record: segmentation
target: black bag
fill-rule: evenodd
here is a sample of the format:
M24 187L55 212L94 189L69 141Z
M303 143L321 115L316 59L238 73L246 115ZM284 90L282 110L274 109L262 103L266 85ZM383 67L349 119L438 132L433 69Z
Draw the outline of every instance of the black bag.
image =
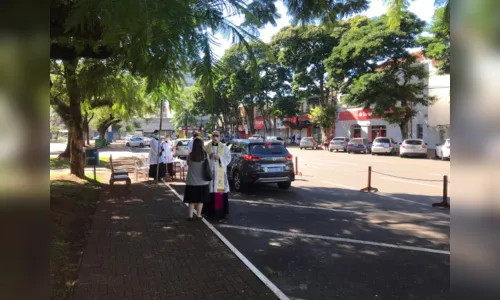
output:
M205 158L203 164L203 176L204 180L209 181L211 181L213 178L212 170L211 169L207 154L205 152Z

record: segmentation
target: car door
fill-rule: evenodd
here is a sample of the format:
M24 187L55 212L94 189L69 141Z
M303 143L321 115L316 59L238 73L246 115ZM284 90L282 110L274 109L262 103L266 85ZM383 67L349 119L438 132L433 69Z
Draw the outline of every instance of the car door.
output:
M233 169L234 166L237 166L238 162L241 158L242 154L242 146L238 143L232 143L229 148L231 152L231 161L228 165L227 167L227 171L228 179L232 179Z

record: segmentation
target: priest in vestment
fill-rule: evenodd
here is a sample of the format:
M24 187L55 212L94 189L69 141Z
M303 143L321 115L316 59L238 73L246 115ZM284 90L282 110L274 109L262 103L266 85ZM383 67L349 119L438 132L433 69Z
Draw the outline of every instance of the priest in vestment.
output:
M207 152L212 172L212 180L209 185L210 201L209 203L203 206L203 214L210 218L220 219L224 219L229 212L229 205L228 201L229 185L227 173L227 167L230 163L232 158L229 148L225 144L220 141L220 134L218 131L214 131L212 135L212 141L205 145L205 151Z

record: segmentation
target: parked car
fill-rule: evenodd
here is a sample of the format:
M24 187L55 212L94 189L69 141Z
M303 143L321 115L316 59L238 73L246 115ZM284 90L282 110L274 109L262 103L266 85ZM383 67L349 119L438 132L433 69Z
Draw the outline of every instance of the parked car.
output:
M264 141L265 139L265 137L261 135L256 134L254 135L248 139L252 140L257 140Z
M133 137L133 138L126 142L126 146L129 147L141 147L150 146L151 139L150 138L142 137Z
M451 143L450 139L446 139L444 143L441 145L437 144L436 147L436 156L437 158L441 158L443 160L447 160L445 159L451 160Z
M186 159L189 153L188 145L190 141L190 139L184 139L186 138L182 139L177 139L175 143L175 146L173 154L174 157L182 158Z
M134 138L134 135L126 135L124 139L126 140L124 141L128 141L133 138Z
M427 143L423 142L425 141L421 139L405 139L401 144L399 152L399 155L401 158L411 156L418 156L427 158Z
M233 183L235 191L244 192L253 184L268 183L276 183L280 189L288 189L295 178L293 157L283 145L279 142L266 142L250 140L233 140L227 144L231 152L232 158L231 162L227 167L228 180Z
M374 139L372 143L371 150L372 155L379 154L393 155L399 152L398 149L399 151L398 143L393 140L392 138L384 137L378 137Z
M301 150L304 149L310 148L316 150L318 146L318 143L314 137L302 137L300 141L299 147Z
M349 139L345 137L336 137L332 139L329 144L328 149L331 152L335 150L336 151L342 150L345 152L347 152L347 145L349 141Z
M347 152L348 154L353 153L361 153L366 154L371 152L371 144L368 140L367 138L351 138L347 145Z
M283 138L281 137L273 136L270 136L266 137L266 140L269 141L274 141L272 142L276 141L279 142L283 145L285 145L285 142Z

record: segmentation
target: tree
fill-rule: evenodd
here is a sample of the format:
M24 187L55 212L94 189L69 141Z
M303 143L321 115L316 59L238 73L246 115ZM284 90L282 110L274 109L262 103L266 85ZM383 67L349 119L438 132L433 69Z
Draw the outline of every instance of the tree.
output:
M388 17L387 22L391 30L395 30L400 26L403 16L404 12L408 10L410 0L384 0L388 8L387 13ZM443 13L440 20L443 24L449 31L450 27L450 0L435 0L435 7L443 8Z
M327 104L323 106L318 106L314 107L311 111L311 120L314 125L324 128L327 128L335 124L337 117L337 108L336 103L332 104Z
M81 96L82 90L76 79L76 73L82 59L116 59L123 68L135 76L147 78L149 92L164 86L163 92L173 93L181 88L184 73L191 67L194 75L199 79L206 101L212 104L214 100L215 59L211 50L213 34L220 32L235 42L242 41L245 45L247 40L257 40L253 33L268 23L276 25L277 9L273 0L256 0L252 1L228 0L205 1L199 0L151 0L135 1L95 0L71 0L67 1L51 0L51 8L50 36L51 40L50 59L62 61L68 98L68 127L71 137L71 152L70 165L71 173L80 177L84 177L83 160L83 116L81 110ZM314 18L333 19L366 8L368 1L320 1L320 6L310 1L286 0L285 4L289 7L289 14L297 21L311 22ZM234 25L227 17L237 15L245 17L240 26Z
M323 61L330 56L332 49L338 45L342 35L346 31L346 27L339 25L328 28L324 26L308 25L306 26L291 26L283 28L280 32L273 37L272 41L273 47L279 50L278 61L289 67L293 70L293 92L299 99L306 99L317 98L320 107L326 107L332 95L332 90L327 84L327 72ZM326 128L331 127L333 123L328 124L321 122L321 127L322 135L326 134ZM329 119L334 119L336 115L332 115ZM328 113L331 110L321 110Z
M378 115L390 123L399 125L403 138L407 138L407 125L415 114L414 106L418 104L427 106L434 100L425 94L427 74L422 65L416 63L416 58L406 50L415 47L417 37L423 30L425 23L417 18L414 14L405 13L399 30L391 30L387 24L387 16L372 19L364 18L357 18L349 32L344 35L339 45L332 50L332 55L325 61L329 74L330 84L346 95L343 101L347 104L367 109L373 107L373 114Z
M450 52L450 28L447 23L444 22L445 7L441 7L436 10L433 18L433 22L429 31L433 36L424 36L419 39L418 42L424 49L423 53L426 57L439 61L437 66L439 74L450 74L451 69Z

